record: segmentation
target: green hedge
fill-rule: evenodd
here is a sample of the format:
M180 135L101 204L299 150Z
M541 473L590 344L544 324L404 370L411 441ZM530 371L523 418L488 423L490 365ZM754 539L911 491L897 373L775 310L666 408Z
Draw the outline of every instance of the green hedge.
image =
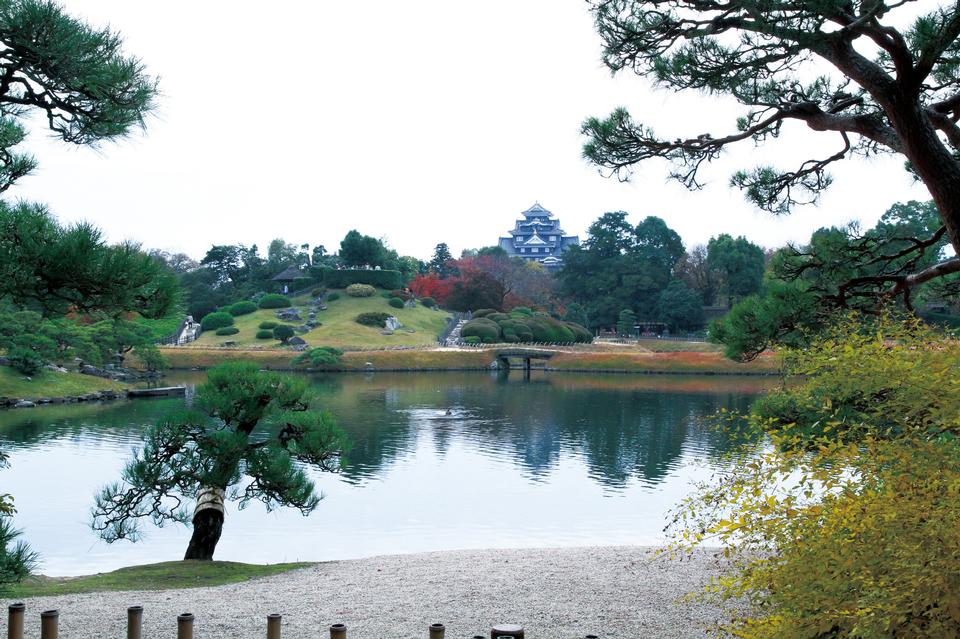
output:
M206 315L201 320L201 328L205 331L215 330L226 326L230 326L234 324L234 318L230 313L222 311L217 311Z
M315 348L300 354L291 361L295 365L299 365L306 364L312 367L317 367L328 366L338 364L343 353L340 349L328 346Z
M261 330L257 331L256 336L255 334L256 339L267 340L274 338L274 331L265 329L266 330Z
M346 291L347 294L353 297L372 297L376 292L375 286L359 283L354 283L347 286Z
M340 298L340 294L336 292L330 292L326 297L326 301L329 302L335 301L339 299Z
M357 283L366 284L389 290L400 289L404 284L400 272L395 270L371 270L349 269L339 270L327 268L311 267L310 272L315 278L329 288L345 288L351 284Z
M403 299L396 297L391 297L388 302L390 306L399 309L403 309L405 304Z
M391 317L389 313L375 312L366 312L358 315L354 320L361 325L384 328L386 325L386 320Z
M280 324L279 322L273 321L262 321L258 326L259 329L267 330L271 330Z
M269 309L290 307L291 303L288 297L278 294L266 294L259 300L259 307L262 309Z
M432 308L437 305L436 301L431 297L424 297L419 300L421 305L427 308Z
M481 318L485 317L490 314L499 312L494 309L484 308L476 310L472 314L472 318L476 319L477 318Z
M292 282L291 291L301 291L314 286L316 284L316 280L312 277L296 277Z
M461 333L464 338L474 337L485 343L505 342L588 343L592 341L592 335L586 328L571 322L562 322L544 313L531 313L525 309L518 312L513 312L509 315L492 311L481 317L475 317L464 325Z
M226 336L238 334L240 332L238 327L233 326L226 326L228 327L223 327L216 330L215 333L218 336Z
M225 310L234 316L241 316L255 312L258 308L256 303L249 301L241 301L233 304L226 308Z

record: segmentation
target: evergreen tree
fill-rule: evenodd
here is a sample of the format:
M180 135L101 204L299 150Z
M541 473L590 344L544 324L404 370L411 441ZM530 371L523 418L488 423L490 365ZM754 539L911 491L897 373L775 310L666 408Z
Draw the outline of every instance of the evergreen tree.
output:
M436 245L434 253L431 259L427 264L428 269L435 272L443 279L456 275L459 271L451 264L453 258L448 246L446 243L440 243Z
M198 389L194 412L164 417L147 433L144 444L123 469L122 482L105 486L96 497L92 526L108 543L122 539L137 540L141 537L140 522L146 518L160 526L167 521L186 523L192 520L193 532L184 559L212 559L223 528L225 499L237 499L241 506L258 499L271 509L283 506L296 508L306 515L316 509L320 499L303 466L309 466L324 471L338 471L338 461L346 445L345 436L326 413L311 409L305 380L270 372L261 372L255 364L229 362L209 371L207 382ZM194 501L193 517L180 505L185 501Z
M637 320L636 314L631 309L624 309L619 312L616 328L618 336L633 336L635 333L635 327Z

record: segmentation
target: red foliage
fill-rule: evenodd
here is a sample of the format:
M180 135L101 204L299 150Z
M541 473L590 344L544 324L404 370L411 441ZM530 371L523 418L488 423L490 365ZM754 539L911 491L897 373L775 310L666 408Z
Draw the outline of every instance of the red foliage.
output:
M442 279L435 273L430 273L426 275L417 275L408 285L415 295L420 298L425 297L432 297L439 305L444 306L446 301L453 289L455 282L455 278Z

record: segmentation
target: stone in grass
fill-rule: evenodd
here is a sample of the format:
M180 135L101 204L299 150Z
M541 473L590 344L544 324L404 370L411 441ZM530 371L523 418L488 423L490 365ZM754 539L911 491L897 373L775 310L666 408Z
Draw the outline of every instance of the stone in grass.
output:
M295 347L300 346L306 346L307 342L302 338L298 336L295 336L288 339L284 344Z
M27 400L19 400L14 404L13 408L31 408L37 406L34 402Z

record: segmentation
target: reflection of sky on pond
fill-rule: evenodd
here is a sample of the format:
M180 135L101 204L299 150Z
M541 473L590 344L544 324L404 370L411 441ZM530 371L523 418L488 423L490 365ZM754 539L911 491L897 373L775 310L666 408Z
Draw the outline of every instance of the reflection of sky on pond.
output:
M723 435L704 428L700 418L722 407L743 407L757 389L755 381L744 382L744 393L731 380L609 382L595 377L549 376L525 384L520 375L505 382L481 373L318 377L316 387L319 402L335 415L354 443L342 475L315 474L318 487L327 497L309 518L287 508L268 513L258 503L229 513L217 552L218 559L257 562L337 559L388 553L484 547L530 547L603 544L653 544L661 541L665 512L687 492L691 480L707 477L712 461L729 446ZM87 527L93 492L104 483L114 480L146 426L179 403L175 399L107 404L48 407L0 414L0 434L13 466L0 474L3 491L15 494L19 511L15 521L44 560L43 572L60 575L90 573L127 565L180 558L190 533L184 527L147 528L144 542L104 545Z

